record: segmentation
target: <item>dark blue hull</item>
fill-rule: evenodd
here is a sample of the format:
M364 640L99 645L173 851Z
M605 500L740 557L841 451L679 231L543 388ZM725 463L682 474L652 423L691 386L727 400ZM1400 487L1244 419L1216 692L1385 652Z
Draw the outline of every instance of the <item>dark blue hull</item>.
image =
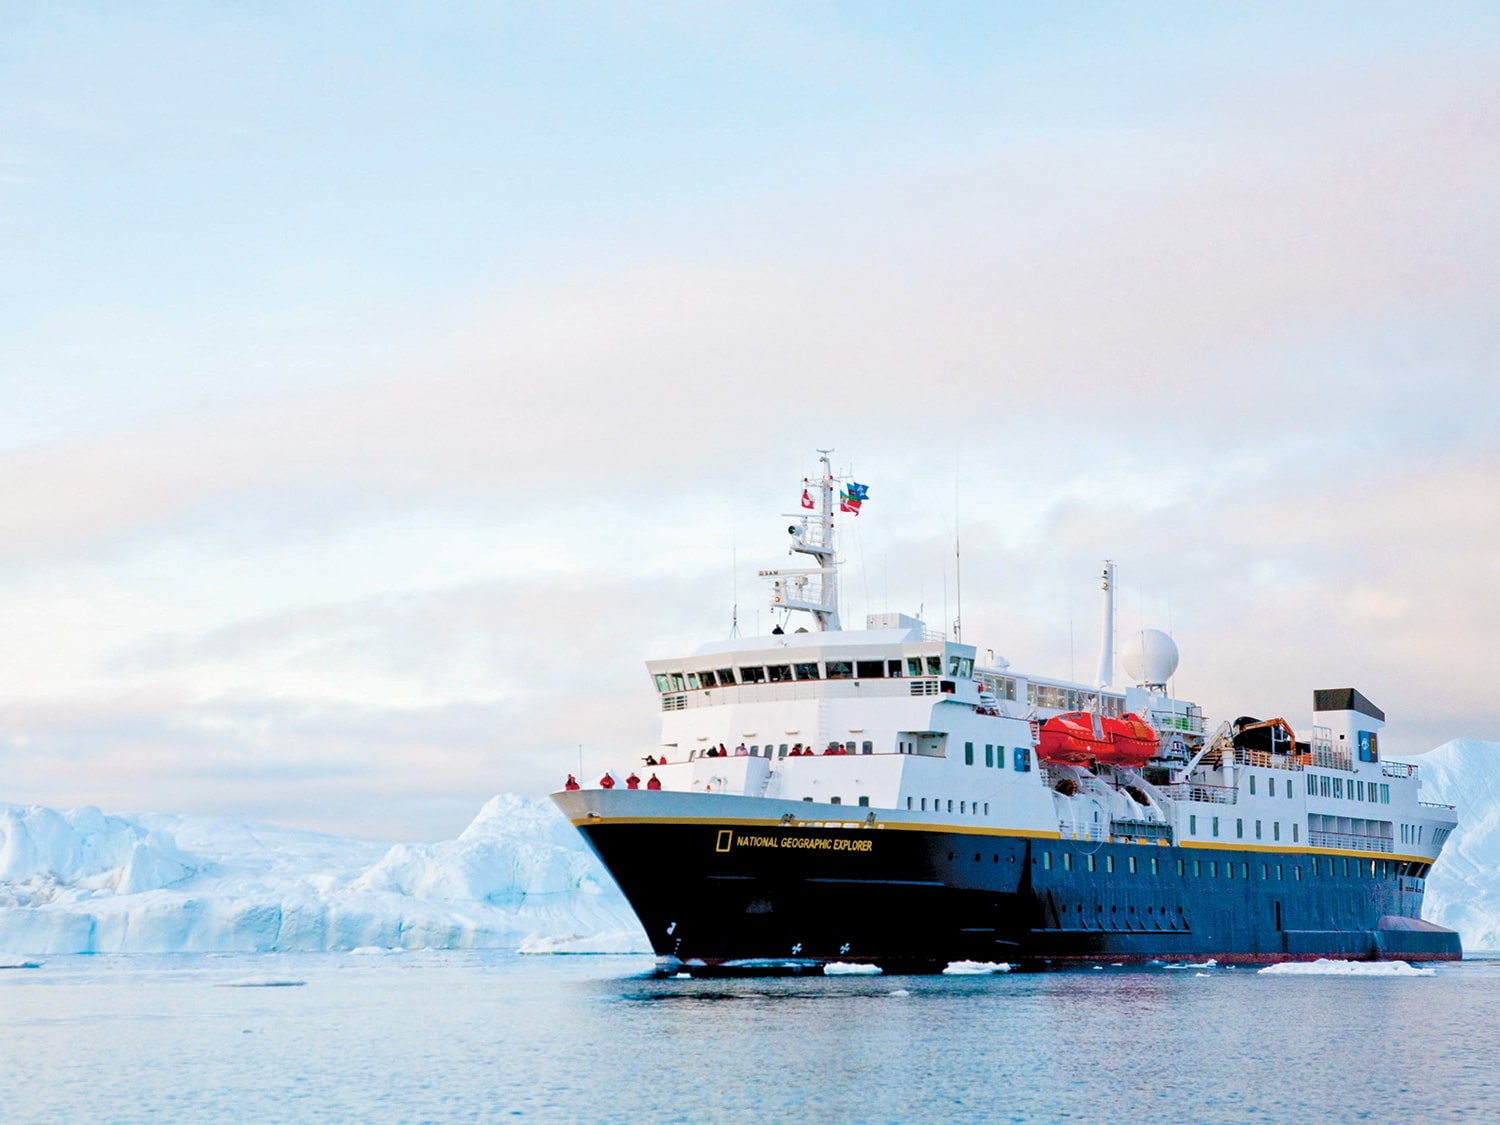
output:
M658 954L711 965L769 959L864 961L895 969L930 970L957 960L1002 961L1034 966L1079 961L1218 960L1229 963L1324 958L1435 960L1461 957L1458 934L1419 920L1426 865L1382 856L1068 841L916 827L859 830L701 823L605 820L579 828L624 891Z

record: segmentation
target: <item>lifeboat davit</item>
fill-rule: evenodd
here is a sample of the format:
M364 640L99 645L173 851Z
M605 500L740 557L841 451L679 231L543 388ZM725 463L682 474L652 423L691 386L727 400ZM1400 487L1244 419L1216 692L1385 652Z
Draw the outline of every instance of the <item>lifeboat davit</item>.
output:
M1114 765L1139 766L1155 756L1158 749L1158 739L1154 730L1137 715L1129 713L1117 718L1105 718L1089 712L1070 712L1051 717L1040 725L1037 754L1040 761L1064 764L1085 764L1091 761Z

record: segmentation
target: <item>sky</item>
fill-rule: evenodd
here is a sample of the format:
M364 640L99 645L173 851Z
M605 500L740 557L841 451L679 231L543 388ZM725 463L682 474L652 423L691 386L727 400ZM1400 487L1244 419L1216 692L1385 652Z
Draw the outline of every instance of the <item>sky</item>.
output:
M389 4L29 4L0 2L0 801L226 815L383 840L451 837L497 792L546 793L569 771L625 767L655 744L660 707L643 662L773 623L757 570L786 563L785 521L821 448L871 491L862 515L842 526L846 621L902 610L939 627L957 617L961 542L963 638L1025 670L1088 679L1097 663L1100 560L1117 561L1120 629L1167 628L1183 653L1175 688L1217 720L1250 713L1308 724L1314 688L1354 685L1387 711L1386 752L1416 754L1455 737L1500 739L1500 315L1500 9L1488 4Z

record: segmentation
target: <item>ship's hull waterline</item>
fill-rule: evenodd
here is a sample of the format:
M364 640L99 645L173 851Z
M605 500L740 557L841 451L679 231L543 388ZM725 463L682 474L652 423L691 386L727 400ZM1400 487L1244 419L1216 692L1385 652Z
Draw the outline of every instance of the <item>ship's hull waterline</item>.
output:
M839 961L874 964L891 971L938 971L953 960L994 961L1034 968L1082 963L1216 960L1222 963L1263 963L1321 958L1451 960L1461 957L1458 935L1420 920L1421 881L1408 875L1417 862L1389 854L1074 840L903 820L857 808L785 809L768 821L764 801L699 795L687 806L672 793L557 793L557 799L630 900L658 956L717 970L784 960L789 967Z

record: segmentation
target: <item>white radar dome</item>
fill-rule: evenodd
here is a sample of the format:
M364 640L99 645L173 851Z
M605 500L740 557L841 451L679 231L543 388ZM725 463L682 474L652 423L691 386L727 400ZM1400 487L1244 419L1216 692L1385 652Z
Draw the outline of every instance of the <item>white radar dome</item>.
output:
M1121 658L1125 671L1133 682L1144 685L1164 685L1178 668L1179 654L1176 644L1169 635L1157 629L1145 629L1134 634L1125 641L1121 650Z

